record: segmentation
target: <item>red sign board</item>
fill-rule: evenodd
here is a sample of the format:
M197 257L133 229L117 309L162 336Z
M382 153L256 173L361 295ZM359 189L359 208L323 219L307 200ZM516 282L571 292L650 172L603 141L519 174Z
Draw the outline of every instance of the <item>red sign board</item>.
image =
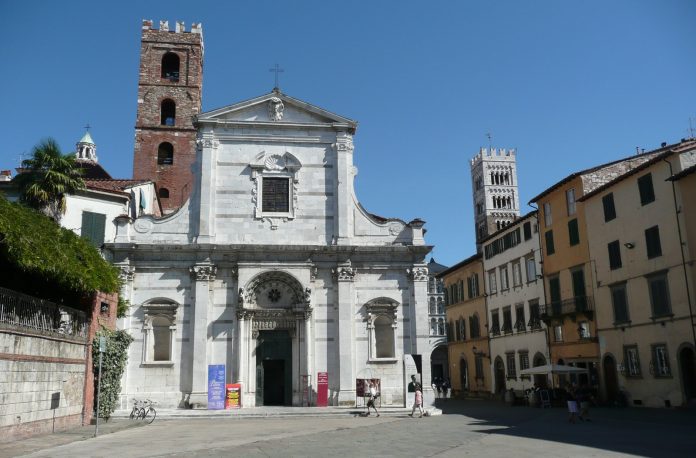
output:
M241 383L236 383L234 384L227 384L226 386L225 409L234 409L241 408Z
M328 372L317 372L317 401L316 405L319 407L328 407Z

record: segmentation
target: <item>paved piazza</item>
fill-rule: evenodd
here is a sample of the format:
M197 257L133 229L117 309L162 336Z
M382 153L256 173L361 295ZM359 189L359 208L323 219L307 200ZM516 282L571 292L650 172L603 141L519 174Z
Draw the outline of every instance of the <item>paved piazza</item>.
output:
M64 435L47 436L16 444L0 444L0 456L63 457L137 457L146 456L199 457L227 456L260 457L315 456L393 456L397 457L428 456L458 457L484 453L489 456L537 457L542 456L692 456L696 447L696 411L644 409L593 409L593 422L569 424L564 410L557 408L543 410L478 401L459 401L449 400L444 403L442 416L419 419L401 416L327 418L311 417L248 419L214 418L156 420L152 425L131 428L89 439L48 447L48 444L67 441Z

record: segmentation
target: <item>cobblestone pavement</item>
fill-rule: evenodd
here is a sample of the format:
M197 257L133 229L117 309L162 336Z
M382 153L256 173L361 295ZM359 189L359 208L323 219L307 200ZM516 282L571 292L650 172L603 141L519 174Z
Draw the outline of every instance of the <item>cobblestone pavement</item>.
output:
M693 456L696 449L696 411L657 409L593 409L591 422L568 424L565 410L556 408L543 410L524 407L510 407L494 402L445 400L441 405L444 414L438 417L412 418L407 416L326 418L315 417L245 419L209 418L158 420L151 425L127 429L98 437L60 445L50 444L51 435L46 437L45 449L34 451L0 447L0 456L63 457L93 457L109 456L136 457L149 456L196 457L231 456L253 457L322 456L383 456L390 457L429 456L458 457L484 453L489 456L537 457L542 456Z

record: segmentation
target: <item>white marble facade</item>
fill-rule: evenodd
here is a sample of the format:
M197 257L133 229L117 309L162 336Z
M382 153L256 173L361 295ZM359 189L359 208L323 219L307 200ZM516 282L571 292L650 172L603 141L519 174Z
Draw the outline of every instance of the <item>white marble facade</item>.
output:
M205 407L207 398L207 367L211 364L225 364L227 383L242 382L242 406L277 403L299 405L304 401L303 375L308 375L313 402L319 372L328 372L330 405L354 405L356 378L381 378L383 405L404 405L407 394L403 355L416 354L422 357L423 380L430 380L430 354L427 292L428 274L424 259L430 248L423 239L423 221L380 218L368 213L357 201L354 190L353 139L357 123L276 91L198 116L198 150L194 170L197 182L189 201L176 212L161 219L120 217L115 241L107 246L126 279L123 293L132 305L122 324L134 337L122 386L122 408L134 397L155 399L163 407ZM272 341L271 335L281 335L280 344L262 351L285 355L283 370L269 368L261 359L261 343ZM280 187L280 205L263 199L273 182ZM267 398L272 391L287 393L280 400Z

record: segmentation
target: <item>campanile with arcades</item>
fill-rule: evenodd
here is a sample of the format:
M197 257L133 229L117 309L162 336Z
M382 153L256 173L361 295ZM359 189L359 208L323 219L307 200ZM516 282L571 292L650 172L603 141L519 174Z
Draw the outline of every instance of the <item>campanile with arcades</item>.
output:
M136 121L133 175L134 179L148 179L156 182L163 209L167 214L180 207L187 200L193 185L192 165L195 160L196 149L196 131L192 120L201 110L203 66L203 41L201 24L193 24L188 32L183 22L176 22L174 30L170 30L168 21L160 21L160 28L154 30L152 20L143 20L142 29L137 117Z

